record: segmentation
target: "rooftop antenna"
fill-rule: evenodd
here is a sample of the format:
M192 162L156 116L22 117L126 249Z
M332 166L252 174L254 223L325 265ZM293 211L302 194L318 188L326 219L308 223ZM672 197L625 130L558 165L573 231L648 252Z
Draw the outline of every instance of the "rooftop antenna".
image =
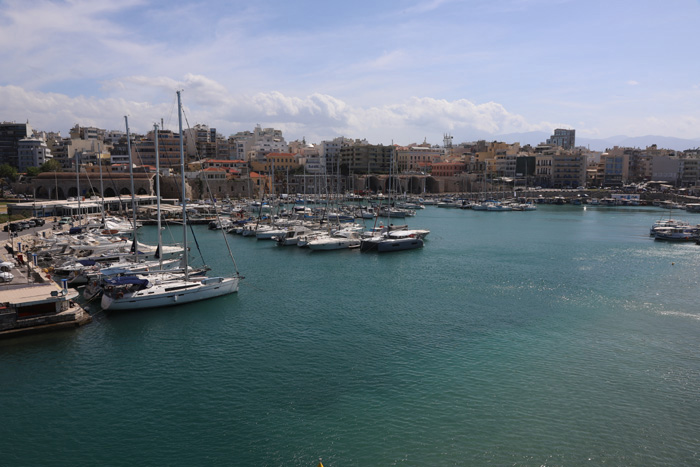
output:
M446 148L452 149L452 145L453 135L452 137L449 133L445 133L443 139L445 149Z

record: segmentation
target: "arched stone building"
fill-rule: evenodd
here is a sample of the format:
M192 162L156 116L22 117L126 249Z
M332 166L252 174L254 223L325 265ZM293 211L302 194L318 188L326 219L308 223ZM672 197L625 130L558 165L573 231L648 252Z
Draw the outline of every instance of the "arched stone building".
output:
M130 174L119 172L106 172L102 178L102 186L105 193L100 193L100 182L99 175L93 174L79 173L79 188L75 173L65 172L44 172L35 177L32 183L36 191L36 198L41 199L65 199L79 196L88 197L92 195L110 197L131 195L131 183ZM134 173L134 190L136 195L154 195L154 173Z

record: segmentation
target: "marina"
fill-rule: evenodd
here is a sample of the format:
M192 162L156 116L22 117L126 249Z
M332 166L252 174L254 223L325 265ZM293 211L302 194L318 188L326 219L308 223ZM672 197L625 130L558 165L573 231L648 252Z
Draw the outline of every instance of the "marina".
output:
M0 442L10 464L38 463L51 452L55 465L69 465L81 460L161 463L186 466L205 458L214 463L316 465L320 456L324 465L455 464L565 464L598 463L652 465L697 463L700 363L695 349L700 318L697 307L698 244L656 241L648 234L653 223L670 215L662 208L541 205L530 213L498 213L427 206L410 221L410 228L431 230L423 248L383 255L352 250L321 252L228 234L232 250L244 276L239 293L192 304L133 312L104 312L88 303L94 322L71 333L46 334L0 341L0 388L6 397L3 412L14 420L13 431ZM194 230L213 275L230 273L218 232L196 224ZM139 228L140 241L156 243L154 226ZM61 401L78 394L84 402L66 407ZM71 435L78 426L92 434L91 439ZM696 214L673 215L696 225ZM18 449L31 436L33 449ZM177 243L181 226L172 228Z
M700 113L694 44L699 2L412 1L408 2L114 2L0 0L5 57L0 95L0 401L0 466L410 466L700 466L700 283Z

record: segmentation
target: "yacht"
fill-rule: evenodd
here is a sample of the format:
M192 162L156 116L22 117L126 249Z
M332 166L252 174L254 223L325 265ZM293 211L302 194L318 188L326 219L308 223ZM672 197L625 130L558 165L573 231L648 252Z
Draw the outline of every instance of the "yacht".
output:
M697 227L683 226L677 226L675 227L660 227L655 230L654 235L655 240L675 241L679 242L690 241L697 241L700 237L700 231Z
M163 272L146 276L135 275L118 277L107 281L101 301L102 308L106 310L127 310L169 306L194 302L217 297L237 292L240 278L238 271L234 276L224 277L191 277L188 265L188 236L187 213L185 193L184 136L182 125L182 108L180 98L180 91L177 91L178 106L180 145L180 167L183 199L182 201L183 239L185 253L183 257L182 273L175 273ZM127 120L127 142L130 141ZM158 148L156 144L156 159L158 159ZM128 145L130 158L131 154L130 145Z
M361 242L360 235L354 231L339 230L329 235L320 236L308 242L307 247L312 250L333 250L353 248L359 247Z

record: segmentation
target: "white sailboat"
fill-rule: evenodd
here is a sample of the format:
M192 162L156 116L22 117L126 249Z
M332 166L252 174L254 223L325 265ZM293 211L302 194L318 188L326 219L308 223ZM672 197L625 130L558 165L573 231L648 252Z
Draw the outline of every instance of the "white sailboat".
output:
M127 310L169 306L213 298L237 292L240 278L238 272L232 277L190 277L187 254L183 258L183 274L175 274L167 273L146 275L125 276L106 281L106 286L101 302L102 308L106 310ZM182 127L182 109L180 95L178 90L178 108L180 139L180 159L182 182L183 243L186 251L188 242L187 227L186 195L184 155L184 135Z
M391 223L387 228L373 229L364 236L361 241L359 247L361 252L367 252L371 251L384 252L398 251L421 248L424 246L424 239L430 232L427 230L408 230L406 226L394 226ZM392 154L389 181L389 200L386 213L387 217L396 217L391 206L391 196L394 191L392 185L393 151ZM383 210L380 206L380 216Z

